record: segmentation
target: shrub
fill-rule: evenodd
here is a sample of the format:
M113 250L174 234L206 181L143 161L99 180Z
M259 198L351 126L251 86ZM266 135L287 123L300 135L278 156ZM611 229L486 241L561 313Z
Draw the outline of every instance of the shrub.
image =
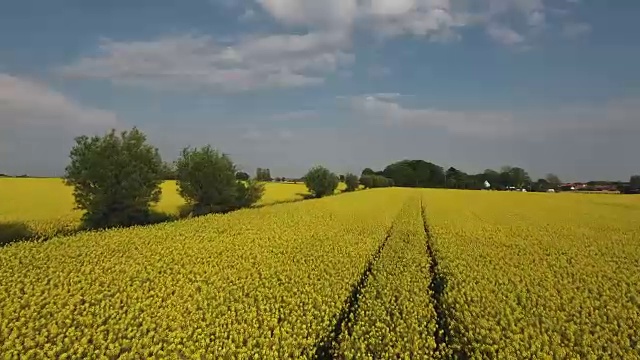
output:
M316 166L308 171L304 178L305 184L309 190L315 197L319 198L324 196L333 194L339 183L339 177L322 166Z
M359 183L367 189L372 188L373 188L373 176L371 175L362 175L360 179Z
M241 208L248 207L256 203L261 199L264 194L265 190L264 184L257 181L251 180L247 180L245 183L241 182L237 182L237 192L235 208Z
M393 180L380 175L365 175L360 178L360 184L366 188L370 188L391 187L395 185Z
M130 131L124 131L118 135L114 129L105 136L80 136L75 139L76 143L70 153L71 163L65 168L64 182L72 187L77 209L85 210L83 217L84 225L91 228L134 225L150 221L150 205L159 201L163 174L163 164L157 149L146 143L146 136L135 127Z
M351 192L349 191L354 191L358 188L359 184L359 180L357 176L351 173L347 173L344 177L344 181L346 185L346 191Z
M185 148L176 162L179 194L193 207L192 212L197 215L215 212L224 212L251 205L260 199L264 191L263 187L251 181L245 184L236 180L236 167L230 158L225 154L220 153L209 146L199 148Z

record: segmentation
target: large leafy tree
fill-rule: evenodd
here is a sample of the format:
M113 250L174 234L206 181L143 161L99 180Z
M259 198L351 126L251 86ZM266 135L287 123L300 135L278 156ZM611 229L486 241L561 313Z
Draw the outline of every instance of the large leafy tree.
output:
M545 177L545 179L549 184L553 186L557 186L561 184L562 183L560 179L557 175L552 173L548 173Z
M359 184L359 180L357 176L356 175L351 173L347 173L344 177L344 181L346 185L346 191L350 192L354 191L358 188Z
M316 166L309 170L305 176L304 175L305 184L311 193L318 198L333 194L339 183L339 177L327 169L321 166Z
M445 186L445 174L443 168L432 163L421 160L403 160L398 162L388 165L381 174L381 175L392 180L395 186L408 187L441 187Z
M70 152L70 164L65 168L64 182L72 187L76 208L84 210L83 221L86 226L93 228L133 225L150 221L150 206L159 201L161 191L160 187L164 174L164 167L157 149L147 143L145 135L135 127L131 130L118 133L114 130L103 136L80 136L75 139L75 144Z
M215 212L229 211L242 207L249 206L260 199L264 191L264 186L250 180L246 183L236 180L237 170L235 165L229 157L208 145L201 148L184 148L179 158L176 162L178 187L180 195L193 207L193 213L197 215Z

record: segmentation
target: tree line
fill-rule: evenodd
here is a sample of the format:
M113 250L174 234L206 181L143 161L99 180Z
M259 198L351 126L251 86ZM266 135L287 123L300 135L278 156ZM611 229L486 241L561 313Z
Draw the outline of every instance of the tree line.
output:
M77 209L84 210L83 223L90 228L134 225L152 222L151 206L160 200L162 182L169 179L176 181L179 193L189 206L189 214L198 215L216 212L226 212L250 206L259 201L264 193L264 182L273 180L269 169L259 167L253 180L246 172L240 171L230 157L208 145L198 148L185 147L175 162L164 162L161 158L158 149L147 142L146 135L135 127L131 130L118 133L114 130L102 136L82 136L75 138L75 143L70 152L70 162L63 177L66 184L72 186ZM453 167L446 170L438 165L422 160L403 160L390 164L380 171L375 171L369 168L364 169L359 177L351 173L338 176L322 166L312 167L302 179L313 197L321 197L334 194L340 181L345 183L345 191L350 192L360 188L401 187L421 187L467 189L482 189L488 186L493 189L527 188L531 190L543 191L559 187L562 182L555 174L548 174L545 178L534 181L523 168L506 166L497 171L490 168L479 174L468 174ZM640 176L633 176L627 187L630 192L640 192Z
M246 172L240 171L230 157L208 145L198 148L184 147L175 162L163 162L157 148L147 142L146 135L135 127L131 130L118 133L114 130L102 136L78 136L69 154L70 164L65 168L64 183L72 187L76 208L85 211L82 218L85 228L103 228L141 224L154 222L151 207L160 200L162 181L175 179L179 193L187 202L189 216L231 211L251 206L261 199L265 191L264 182L273 180L269 169L258 168L253 179ZM322 197L334 194L341 178L322 166L317 166L310 169L302 179L313 197ZM347 192L356 190L360 186L358 177L352 174L343 175Z
M392 186L430 188L444 188L478 190L488 188L496 190L523 189L535 191L562 190L562 182L558 176L552 173L547 174L544 178L540 178L534 181L526 170L520 167L504 166L498 170L487 169L480 173L470 174L453 167L446 169L433 163L422 160L403 160L390 164L380 171L375 171L370 168L365 168L361 174L361 183L371 183L373 177L385 178ZM609 186L625 193L636 193L640 191L640 175L633 175L628 183L612 182L588 182L586 189L595 189L599 186Z

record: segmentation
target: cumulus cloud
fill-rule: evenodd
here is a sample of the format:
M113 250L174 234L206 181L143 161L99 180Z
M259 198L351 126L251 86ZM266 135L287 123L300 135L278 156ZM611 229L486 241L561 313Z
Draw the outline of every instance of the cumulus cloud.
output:
M256 0L269 14L282 23L290 25L309 25L321 27L349 27L357 15L358 5L356 0L325 0L321 1L313 0Z
M505 45L515 45L523 43L525 39L522 35L510 28L502 25L496 24L490 24L487 28L487 34L495 41Z
M374 124L400 128L427 128L442 129L453 135L481 138L492 138L507 137L513 139L543 140L559 134L579 134L591 136L604 136L608 134L636 133L640 131L640 123L637 116L640 111L640 99L634 98L616 99L600 105L574 104L550 109L540 109L514 112L497 110L447 110L431 108L410 108L401 103L399 94L370 94L351 97L350 102L352 110Z
M84 106L45 85L33 80L18 77L6 74L0 74L0 128L7 126L37 126L73 128L78 127L88 128L117 126L117 115L111 112Z
M108 40L102 41L97 55L83 58L58 70L67 77L105 79L118 84L137 85L166 89L203 88L225 92L236 92L270 88L288 88L322 84L328 75L353 62L355 56L343 50L350 41L344 34L336 32L312 32L304 35L275 35L244 37L228 45L221 44L209 36L187 35L161 38L148 41L119 42Z
M115 113L83 105L63 94L38 81L12 75L0 73L0 146L1 172L15 174L46 175L50 176L61 175L67 160L74 136L85 134L101 133L112 128L120 128L121 124Z
M555 9L548 6L541 0L482 0L470 2L463 0L331 0L327 1L305 0L256 0L261 7L277 21L285 25L305 26L313 28L339 28L348 32L354 26L358 26L374 33L389 37L407 34L421 36L434 40L452 40L460 38L457 29L470 26L484 26L491 35L491 38L502 44L511 45L525 41L527 34L507 30L514 26L508 22L520 21L519 27L528 28L527 32L536 33L545 27L549 13L554 14Z
M514 122L510 114L495 112L482 112L476 111L472 112L419 108L409 108L402 105L397 101L398 93L391 97L386 94L374 94L354 97L352 101L352 107L357 112L371 120L380 120L384 124L391 126L409 127L418 126L429 126L443 129L451 133L461 135L484 136L503 136L514 132Z
M435 41L452 41L460 38L458 28L482 25L491 39L503 45L525 47L530 36L545 27L547 9L541 0L482 0L473 4L460 0L326 0L254 0L249 7L247 2L236 4L250 10L251 17L256 17L254 8L283 25L306 29L306 34L277 34L239 37L229 41L205 35L190 34L135 41L117 41L106 39L101 42L96 52L59 69L60 73L68 77L102 79L118 84L142 86L157 89L204 89L222 92L238 92L262 89L306 87L322 84L329 75L349 73L344 70L356 60L350 50L352 33L356 27L382 37L394 37L404 35L420 36ZM585 34L590 30L587 24L572 24L565 27L563 36L574 37ZM504 19L521 18L527 26L514 27Z

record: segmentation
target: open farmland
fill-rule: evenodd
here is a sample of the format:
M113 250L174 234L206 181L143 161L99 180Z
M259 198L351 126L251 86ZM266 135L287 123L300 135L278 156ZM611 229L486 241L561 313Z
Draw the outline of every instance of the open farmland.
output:
M446 341L453 352L475 358L531 358L640 359L640 205L635 198L610 195L561 196L537 194L444 191L425 190L426 213L440 269L447 286L442 299L450 332Z
M84 233L40 243L19 243L0 249L0 352L10 358L65 358L98 358L101 354L111 358L330 358L371 359L408 357L429 359L466 358L583 358L640 359L640 205L632 198L610 195L570 195L389 188L369 190L316 200L272 206L143 227Z
M55 178L42 179L32 178L0 178L0 234L0 245L2 241L2 224L19 224L24 226L23 232L32 234L26 237L48 237L58 234L67 234L75 232L80 224L81 211L74 210L74 201L71 187L65 186L61 179ZM304 184L267 183L265 187L265 193L258 205L262 205L303 199L308 193ZM154 206L154 210L170 216L176 215L185 203L178 193L176 181L166 181L162 186L161 201Z

